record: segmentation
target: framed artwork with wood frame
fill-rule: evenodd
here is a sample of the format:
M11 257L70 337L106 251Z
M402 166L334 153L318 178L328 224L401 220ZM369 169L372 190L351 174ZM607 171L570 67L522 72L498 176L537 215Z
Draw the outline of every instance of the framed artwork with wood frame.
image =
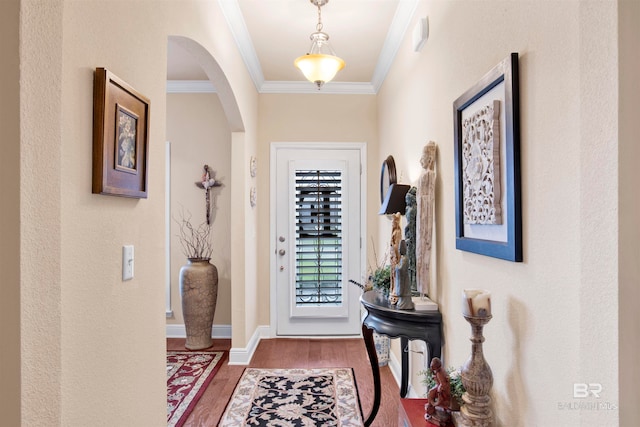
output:
M520 139L518 53L512 53L487 73L453 103L454 123L454 152L456 243L457 249L517 262L522 262L522 229L520 163Z
M149 141L149 99L109 71L103 68L96 68L94 79L93 153L92 193L137 198L147 198L148 147Z

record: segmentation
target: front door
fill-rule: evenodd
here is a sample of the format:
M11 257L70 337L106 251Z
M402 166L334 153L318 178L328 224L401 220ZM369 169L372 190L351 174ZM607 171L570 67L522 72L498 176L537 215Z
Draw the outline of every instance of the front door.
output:
M274 249L276 334L280 336L353 335L360 333L360 317L359 288L348 283L349 279L359 280L362 274L361 236L364 222L361 213L361 162L364 146L351 144L342 144L310 145L273 144L272 154L275 158L275 218Z

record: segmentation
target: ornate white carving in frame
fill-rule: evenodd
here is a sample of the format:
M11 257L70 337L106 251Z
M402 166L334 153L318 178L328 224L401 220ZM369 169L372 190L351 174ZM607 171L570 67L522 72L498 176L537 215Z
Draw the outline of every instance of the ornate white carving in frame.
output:
M483 107L462 122L462 157L463 191L463 211L465 224L502 224L500 166L500 100L494 100L491 104Z

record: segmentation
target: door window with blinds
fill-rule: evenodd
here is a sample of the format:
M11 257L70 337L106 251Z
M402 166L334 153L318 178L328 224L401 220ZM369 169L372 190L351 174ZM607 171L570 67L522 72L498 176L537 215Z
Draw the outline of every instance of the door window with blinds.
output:
M295 175L296 210L295 221L295 305L299 307L341 306L343 302L342 284L343 280L342 257L342 176L341 170L296 170Z
M349 316L347 280L348 265L349 231L345 227L348 222L350 206L345 198L348 194L345 188L348 184L347 161L333 159L323 160L296 160L289 163L290 222L289 227L289 275L290 279L289 310L291 318L345 318Z

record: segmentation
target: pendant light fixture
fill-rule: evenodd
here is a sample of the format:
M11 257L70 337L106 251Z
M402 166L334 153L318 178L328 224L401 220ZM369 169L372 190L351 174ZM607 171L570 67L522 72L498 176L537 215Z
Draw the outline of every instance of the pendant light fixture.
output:
M329 0L310 0L318 9L318 22L316 26L316 31L309 36L312 42L309 53L299 57L294 61L294 65L301 70L305 77L311 82L316 84L319 91L323 84L332 80L338 72L344 67L345 63L342 59L336 56L328 41L329 37L326 33L322 32L323 27L321 15L321 7L328 3Z

